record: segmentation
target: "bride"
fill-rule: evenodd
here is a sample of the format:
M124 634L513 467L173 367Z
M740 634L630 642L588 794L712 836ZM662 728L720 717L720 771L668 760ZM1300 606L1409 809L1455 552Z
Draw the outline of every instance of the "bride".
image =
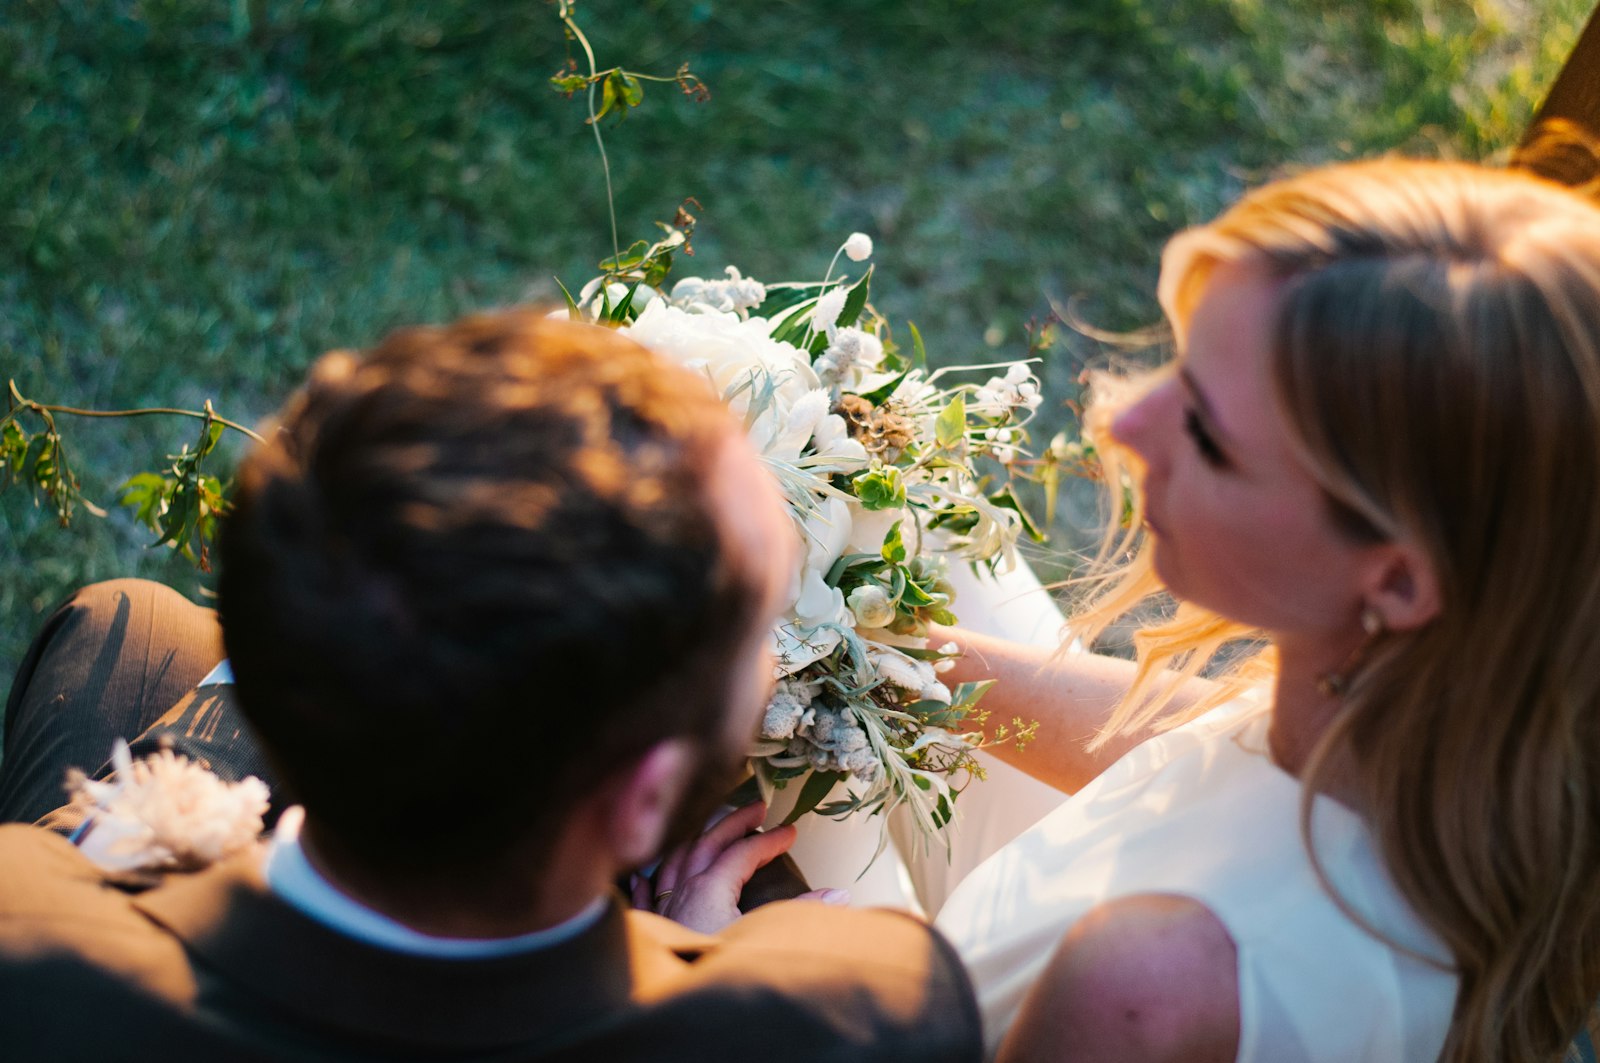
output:
M1014 762L1071 797L965 877L936 916L969 965L983 1006L990 1049L1003 1060L1556 1060L1600 999L1600 493L1600 210L1564 190L1512 172L1393 160L1331 167L1259 189L1213 223L1174 238L1164 257L1159 293L1177 339L1177 361L1110 403L1109 434L1136 480L1133 528L1114 532L1106 557L1133 555L1074 625L1084 643L1151 593L1165 588L1181 603L1172 618L1139 634L1137 664L1085 653L1055 655L973 632L949 631L969 651L954 680L1000 675L990 708L1041 719L1040 740ZM1266 648L1222 668L1217 657L1254 635Z

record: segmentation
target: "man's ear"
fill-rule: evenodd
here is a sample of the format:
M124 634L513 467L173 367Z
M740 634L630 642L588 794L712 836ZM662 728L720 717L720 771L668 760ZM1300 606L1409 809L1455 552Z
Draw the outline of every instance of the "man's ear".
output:
M694 774L697 754L692 743L683 738L670 738L657 743L636 760L620 770L615 779L603 820L613 850L624 867L635 867L645 863L657 854Z
M1437 616L1442 606L1439 582L1433 563L1421 548L1407 542L1389 542L1376 547L1363 595L1366 605L1378 613L1386 630L1401 632L1421 628Z

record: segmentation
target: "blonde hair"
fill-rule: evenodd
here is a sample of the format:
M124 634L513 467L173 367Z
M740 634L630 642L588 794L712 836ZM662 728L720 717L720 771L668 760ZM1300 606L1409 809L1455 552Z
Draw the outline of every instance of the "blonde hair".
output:
M1273 366L1276 393L1303 457L1329 497L1331 514L1352 533L1422 546L1437 571L1443 608L1427 626L1379 639L1343 694L1342 708L1304 772L1302 826L1309 849L1310 805L1334 753L1355 765L1357 796L1397 887L1450 950L1461 980L1443 1059L1454 1061L1559 1059L1600 993L1600 209L1559 187L1525 174L1457 164L1386 160L1325 168L1263 187L1208 225L1176 236L1164 253L1159 297L1179 337L1215 268L1239 263L1282 281ZM1226 642L1253 632L1187 604L1170 621L1140 633L1140 677L1107 732L1177 724L1167 705L1182 676L1197 674ZM1090 636L1160 586L1142 549L1079 618ZM1138 500L1133 528L1109 534L1102 557L1124 556L1138 542ZM1234 687L1271 670L1271 657L1259 655L1231 673ZM1109 483L1118 484L1123 457L1110 445ZM1091 415L1102 436L1114 398ZM1226 687L1181 718L1189 718L1230 694Z

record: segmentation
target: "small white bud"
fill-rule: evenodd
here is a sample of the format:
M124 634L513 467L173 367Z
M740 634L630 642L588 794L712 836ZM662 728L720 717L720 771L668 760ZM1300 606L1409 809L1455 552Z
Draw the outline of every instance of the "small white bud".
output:
M865 260L873 254L873 241L867 234L860 232L853 232L844 244L845 255L853 261L860 262Z
M857 588L847 597L847 604L855 618L858 626L865 628L882 628L894 620L895 608L882 587L870 582Z

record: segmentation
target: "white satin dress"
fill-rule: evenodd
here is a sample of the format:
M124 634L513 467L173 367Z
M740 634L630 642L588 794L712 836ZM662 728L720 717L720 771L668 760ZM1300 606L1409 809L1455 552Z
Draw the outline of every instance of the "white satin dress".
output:
M1149 893L1187 896L1207 906L1225 926L1238 950L1241 1038L1238 1060L1253 1063L1395 1063L1436 1059L1446 1035L1458 986L1453 971L1421 961L1364 931L1343 913L1317 880L1299 830L1300 783L1273 764L1266 751L1267 712L1260 700L1246 696L1140 746L965 877L944 904L935 921L965 959L978 992L991 1056L1064 934L1090 909L1111 898ZM1317 800L1312 833L1325 869L1352 907L1405 947L1433 958L1448 955L1395 890L1359 817L1329 799Z

